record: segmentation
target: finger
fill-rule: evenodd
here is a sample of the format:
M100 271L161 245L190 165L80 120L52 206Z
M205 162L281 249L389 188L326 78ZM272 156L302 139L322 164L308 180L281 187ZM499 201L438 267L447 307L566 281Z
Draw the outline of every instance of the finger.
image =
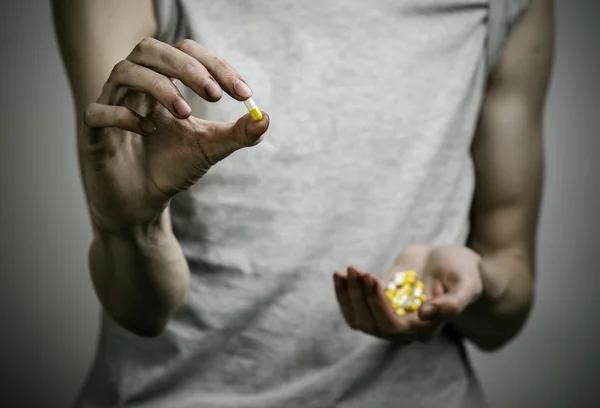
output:
M372 316L381 334L392 334L401 331L402 327L398 323L398 317L384 295L383 289L377 278L370 274L366 274L363 278L366 290L367 302Z
M353 321L354 325L353 328L369 333L374 333L376 328L375 322L371 314L366 301L365 290L362 281L362 272L356 267L351 266L347 268L348 280L348 291L353 311L354 320Z
M427 305L422 305L425 306L425 311L424 311L426 318L428 314L433 313L436 319L451 319L457 317L461 314L464 309L463 305L452 296L443 295L432 301ZM433 312L429 311L433 308Z
M125 87L130 89L147 93L151 95L172 114L176 117L183 119L187 118L191 113L191 108L179 91L176 86L169 78L146 67L137 64L128 60L123 60L116 64L107 81L102 91L99 101L100 103L113 104L117 102L112 100L118 89Z
M115 127L143 135L147 135L153 133L156 129L154 124L135 112L125 107L119 106L105 105L96 103L92 103L84 110L84 124L89 127L94 128L111 127Z
M419 310L419 317L423 320L430 321L434 321L440 318L440 312L438 306L430 301L424 303Z
M420 319L429 321L433 321L439 318L439 310L436 305L431 303L431 300L443 294L443 287L439 281L435 277L430 274L426 274L423 279L425 289L424 293L426 297L427 301L423 303L418 312Z
M207 69L224 91L237 100L243 101L252 96L252 91L239 74L228 62L218 56L209 49L191 40L184 40L174 45L174 47L189 55L198 61Z
M334 273L334 284L336 296L341 312L348 325L352 327L353 325L353 311L350 299L348 293L347 279L339 272Z
M192 40L185 40L181 42L179 47L170 45L152 38L148 38L141 41L127 57L128 60L147 67L169 77L178 79L185 85L201 97L209 101L216 101L220 99L222 95L222 89L209 72L198 60L187 53L182 49L181 44L194 43Z
M269 126L270 120L268 115L264 114L262 119L258 122L253 120L248 113L239 119L234 123L230 123L199 121L204 126L198 126L199 132L199 140L194 146L201 150L196 154L200 154L208 160L211 166L222 160L237 150L246 147L254 146L261 142Z
M265 134L269 127L270 123L270 117L264 112L263 117L260 121L256 121L248 114L246 114L240 118L234 123L226 123L218 122L213 129L214 132L212 136L217 140L230 140L236 142L241 147L248 147L258 144L262 139L261 137Z
M437 319L451 319L459 316L470 303L473 297L472 292L469 286L463 282L460 282L448 292L434 298L430 301L425 303L422 307L424 309L422 313L424 313L426 317L432 314L437 314Z

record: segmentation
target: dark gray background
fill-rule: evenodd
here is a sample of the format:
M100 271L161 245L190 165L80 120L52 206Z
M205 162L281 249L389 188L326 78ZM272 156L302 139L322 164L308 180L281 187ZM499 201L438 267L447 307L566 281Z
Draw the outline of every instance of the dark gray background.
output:
M0 177L2 197L0 209L0 406L8 408L35 407L67 407L82 382L94 353L99 309L87 274L86 255L91 236L79 181L74 144L74 116L66 77L60 62L51 24L49 0L5 1L0 4L1 73L0 138ZM600 248L596 239L600 193L599 170L600 139L597 135L600 123L598 74L600 70L600 2L593 0L556 0L558 22L557 57L546 117L547 180L540 235L538 295L535 309L527 328L519 338L502 351L488 356L471 352L493 408L599 406L600 386L595 384L600 375L599 332L597 328L600 316L598 295Z

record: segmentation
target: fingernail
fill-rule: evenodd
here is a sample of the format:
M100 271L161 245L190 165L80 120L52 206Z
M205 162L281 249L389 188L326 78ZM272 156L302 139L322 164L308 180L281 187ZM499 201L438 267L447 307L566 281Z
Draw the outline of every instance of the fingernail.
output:
M177 114L181 116L187 116L191 113L191 109L187 102L180 98L174 102L173 107Z
M222 95L222 90L218 84L211 78L209 78L206 82L204 88L206 95L213 99L219 99Z
M146 134L150 134L154 132L156 129L155 125L151 122L146 120L140 120L138 125L142 131L142 132Z
M248 98L252 96L252 92L248 85L243 81L240 79L238 79L234 81L233 85L233 89L234 91L239 97L244 98Z

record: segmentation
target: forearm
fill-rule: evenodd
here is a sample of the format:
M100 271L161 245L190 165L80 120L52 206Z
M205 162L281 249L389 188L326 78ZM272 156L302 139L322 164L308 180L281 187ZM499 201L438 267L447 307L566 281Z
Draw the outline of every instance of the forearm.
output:
M116 234L96 229L94 239L89 252L89 263L92 281L98 297L106 311L119 325L141 336L154 336L160 334L172 313L183 301L188 288L189 276L189 269L180 246L171 231L166 211L161 220L151 227L136 231Z
M534 298L533 264L529 261L527 256L516 251L511 252L507 251L482 256L479 268L483 283L483 293L479 300L470 306L453 324L458 331L481 349L490 351L495 350L503 346L518 334L526 321L532 306Z

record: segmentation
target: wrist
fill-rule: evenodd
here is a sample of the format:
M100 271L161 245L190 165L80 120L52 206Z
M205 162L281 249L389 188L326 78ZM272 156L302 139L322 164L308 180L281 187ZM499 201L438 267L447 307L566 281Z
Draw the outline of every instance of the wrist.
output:
M491 333L498 329L507 328L512 333L514 328L520 327L531 309L533 298L533 280L527 266L518 258L505 254L500 255L483 257L479 263L479 272L483 289L480 296L470 305L466 308L460 317L453 323L461 328L469 327L471 332L480 332L475 327L484 331L489 329Z
M145 221L139 221L123 223L113 221L109 221L92 216L93 228L95 238L101 242L112 241L122 241L142 245L151 245L155 242L159 242L173 236L168 210L167 206L163 211L152 216L146 217Z

